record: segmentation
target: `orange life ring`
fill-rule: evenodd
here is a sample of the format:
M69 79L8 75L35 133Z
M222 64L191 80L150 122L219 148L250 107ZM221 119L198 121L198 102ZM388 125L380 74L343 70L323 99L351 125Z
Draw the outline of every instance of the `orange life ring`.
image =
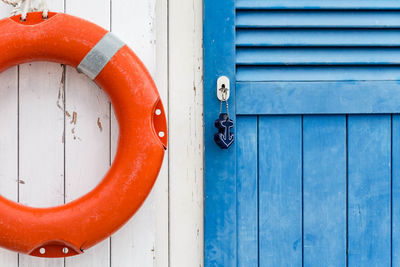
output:
M41 257L66 257L79 254L106 238L119 229L138 210L151 190L160 169L167 144L167 128L164 110L154 83L144 66L131 49L101 27L76 17L60 13L49 13L48 18L43 20L41 12L29 13L25 21L20 21L20 15L0 20L0 71L21 63L36 61L51 61L73 66L93 79L109 96L113 104L120 128L118 148L113 164L101 183L93 190L79 199L64 205L50 208L35 208L21 205L0 196L0 246L18 252Z

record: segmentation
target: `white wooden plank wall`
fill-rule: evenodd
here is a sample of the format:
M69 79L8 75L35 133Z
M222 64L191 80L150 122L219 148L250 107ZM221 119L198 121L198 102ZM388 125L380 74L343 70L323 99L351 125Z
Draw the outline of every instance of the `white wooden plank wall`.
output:
M203 142L203 112L202 49L202 0L169 0L169 65L170 83L169 98L170 104L169 108L170 116L169 128L170 138L169 154L170 168L170 266L203 266Z
M116 234L80 256L64 259L43 259L26 256L0 249L0 267L35 266L69 267L82 266L94 267L153 266L176 266L180 267L203 266L203 169L202 84L202 0L181 1L177 0L47 0L51 11L60 11L82 17L112 31L130 46L143 61L155 79L169 117L170 145L159 177L153 191L137 214ZM108 96L89 80L72 68L53 63L37 62L15 67L0 74L0 124L2 128L0 139L0 193L8 198L31 206L42 207L58 205L78 198L96 186L109 168L115 152L118 135L118 126ZM0 16L7 17L11 8L2 4L0 8Z

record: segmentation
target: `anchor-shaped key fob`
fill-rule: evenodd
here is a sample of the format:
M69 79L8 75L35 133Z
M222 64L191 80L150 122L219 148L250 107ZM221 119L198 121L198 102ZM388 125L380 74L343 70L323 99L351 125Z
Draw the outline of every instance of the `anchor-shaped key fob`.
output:
M229 148L232 144L234 141L234 134L232 133L232 129L234 125L233 121L230 119L228 114L226 113L220 113L219 117L215 122L215 127L219 130L217 131L219 132L214 135L214 139L216 143L220 148L225 149Z
M233 144L234 140L234 135L232 129L234 125L233 121L229 117L229 109L228 100L230 95L229 88L229 78L225 76L220 76L217 81L217 97L220 101L220 107L219 118L215 122L215 127L219 130L214 136L214 140L218 146L222 149L227 149ZM226 108L226 113L223 113L222 110L223 102L225 102Z

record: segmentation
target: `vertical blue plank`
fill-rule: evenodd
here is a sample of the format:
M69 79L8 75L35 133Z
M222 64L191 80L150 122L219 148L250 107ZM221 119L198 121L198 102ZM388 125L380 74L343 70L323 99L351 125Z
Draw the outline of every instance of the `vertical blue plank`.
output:
M216 96L216 84L218 76L225 75L231 80L230 86L231 92L229 101L230 107L230 117L235 121L235 47L235 0L216 1L212 0L204 0L203 21L204 39L203 37L204 55L204 125L205 161L205 181L204 228L205 266L236 266L237 262L236 193L236 141L228 150L223 150L217 147L213 140L213 136L216 131L214 123L219 114L219 102Z
M392 267L400 267L400 115L393 115L392 120Z
M390 266L391 258L391 149L391 117L387 115L381 115L361 116L353 115L348 117L348 251L349 249L348 262L349 266Z
M245 117L237 117L237 217L238 239L238 266L258 266L258 173L257 141L258 142L257 116L247 116Z
M282 266L301 266L302 262L302 128L302 121L301 116L263 116L259 118L259 252L260 266L266 267L267 266L275 267Z
M346 266L346 116L341 115L337 116L304 116L303 123L303 195L304 249L304 266Z

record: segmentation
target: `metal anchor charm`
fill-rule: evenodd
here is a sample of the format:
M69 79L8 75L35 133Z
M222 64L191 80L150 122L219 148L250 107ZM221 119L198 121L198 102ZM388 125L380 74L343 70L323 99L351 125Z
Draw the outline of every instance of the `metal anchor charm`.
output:
M222 113L218 116L220 117L215 122L215 127L219 130L217 131L219 132L214 135L214 139L216 143L220 148L225 149L229 148L232 144L234 141L234 135L231 131L233 127L234 123L230 118L229 120L229 115L226 113Z

